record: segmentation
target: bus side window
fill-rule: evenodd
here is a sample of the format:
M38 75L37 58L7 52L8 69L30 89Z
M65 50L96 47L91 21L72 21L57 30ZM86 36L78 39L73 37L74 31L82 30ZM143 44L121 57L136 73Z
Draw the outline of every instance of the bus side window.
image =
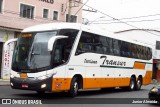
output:
M92 52L93 50L93 46L92 41L93 41L91 37L93 35L91 34L86 32L82 32L78 45L76 52L76 56L77 55L88 52Z
M73 45L76 37L79 31L74 29L63 29L59 31L59 35L63 35L68 36L68 38L63 40L63 43L62 41L60 45L64 46L63 47L62 51L63 55L62 53L62 58L63 62L66 62L69 58L71 51Z

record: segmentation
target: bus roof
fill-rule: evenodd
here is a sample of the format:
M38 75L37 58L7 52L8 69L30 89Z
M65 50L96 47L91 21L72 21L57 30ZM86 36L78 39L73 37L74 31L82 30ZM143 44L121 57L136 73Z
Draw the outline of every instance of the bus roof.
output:
M80 29L80 25L82 24L76 23L49 23L45 24L42 24L29 27L23 30L22 32L32 32L45 31L49 31L59 29L67 29L65 28L70 29Z
M62 22L64 23L52 23L42 24L30 27L27 28L22 31L22 33L33 32L48 31L62 29L75 29L84 31L94 33L99 35L106 36L112 38L114 38L120 40L126 41L137 44L150 47L153 47L147 44L142 43L135 41L132 40L122 36L117 35L119 34L115 34L105 31L107 30L102 30L102 29L86 25L85 25L78 23L66 23Z

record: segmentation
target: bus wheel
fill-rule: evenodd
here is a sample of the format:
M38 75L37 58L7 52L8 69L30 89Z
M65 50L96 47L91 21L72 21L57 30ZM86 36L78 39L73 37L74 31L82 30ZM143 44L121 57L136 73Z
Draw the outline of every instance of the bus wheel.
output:
M77 78L73 78L71 84L69 92L69 96L72 97L73 97L77 96L79 87L79 82L78 84Z
M142 85L142 81L141 77L139 77L136 83L136 90L140 90Z
M131 77L130 81L129 90L132 91L135 89L136 81L134 77Z

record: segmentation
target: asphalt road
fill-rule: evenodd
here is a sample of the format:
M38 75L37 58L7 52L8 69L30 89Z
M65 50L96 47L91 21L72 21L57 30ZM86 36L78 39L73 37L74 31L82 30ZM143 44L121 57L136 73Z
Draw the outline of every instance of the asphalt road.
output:
M114 106L123 107L136 107L134 106L143 107L157 107L160 105L152 104L131 104L127 102L129 98L129 100L136 100L138 97L138 100L145 99L143 98L148 98L148 93L150 89L154 86L155 85L151 84L152 85L142 86L142 89L139 91L127 91L123 89L115 89L103 91L99 89L89 90L80 91L78 96L75 98L69 98L67 94L68 93L47 93L43 95L39 95L34 91L19 90L11 89L10 86L0 86L0 98L14 98L33 99L40 99L45 102L52 103L52 104L47 105L43 105L44 106L49 107L53 107L53 103L54 102L57 102L55 103L54 103L54 107L58 106L59 107L81 107L116 107ZM122 99L123 102L126 100L126 104L120 104ZM104 100L108 101L107 102L107 104L104 104ZM42 105L38 105L37 107L41 107ZM14 107L16 106L14 105L9 105ZM75 103L79 102L78 103L78 104ZM34 107L36 106L34 105L33 105ZM87 102L88 104L85 103ZM82 103L81 101L82 99ZM4 104L3 106L5 106ZM25 104L24 106L26 106ZM68 104L65 104L66 103Z

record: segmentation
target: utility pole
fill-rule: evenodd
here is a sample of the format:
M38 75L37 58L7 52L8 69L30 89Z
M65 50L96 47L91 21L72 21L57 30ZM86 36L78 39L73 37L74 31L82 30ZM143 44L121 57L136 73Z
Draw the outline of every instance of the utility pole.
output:
M72 0L69 0L69 4L68 11L68 16L67 20L68 18L67 22L68 22L72 21L70 20L71 16L71 12L72 4L71 5Z

